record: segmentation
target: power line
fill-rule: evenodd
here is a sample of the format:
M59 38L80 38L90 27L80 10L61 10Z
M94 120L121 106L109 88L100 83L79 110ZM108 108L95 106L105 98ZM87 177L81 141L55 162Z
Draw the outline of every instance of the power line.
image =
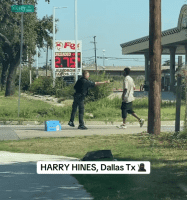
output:
M104 57L104 58L108 59L108 58L121 59L137 59L135 60L143 59L141 58L124 58L110 57ZM86 56L88 57L84 56L82 57L85 58L92 58L96 56ZM103 57L99 57L99 56L96 58L103 58Z

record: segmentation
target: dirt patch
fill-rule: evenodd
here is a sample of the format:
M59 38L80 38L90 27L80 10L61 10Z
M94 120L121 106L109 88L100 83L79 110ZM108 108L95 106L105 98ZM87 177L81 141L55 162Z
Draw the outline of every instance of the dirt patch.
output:
M21 96L31 100L39 100L47 103L51 105L57 106L60 107L58 106L62 107L67 106L71 106L73 102L74 101L70 99L68 100L60 101L60 103L58 103L58 98L52 97L48 95L44 96L40 95L35 96L29 95L23 93L20 95L23 95Z

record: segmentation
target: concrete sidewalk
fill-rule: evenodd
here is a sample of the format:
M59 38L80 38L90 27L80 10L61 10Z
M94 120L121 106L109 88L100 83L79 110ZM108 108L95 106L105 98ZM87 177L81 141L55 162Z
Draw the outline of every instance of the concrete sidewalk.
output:
M79 130L78 127L78 122L75 122L75 127L71 127L67 125L69 123L67 122L61 123L62 129L63 130L49 132L44 130L44 124L42 125L33 125L28 123L27 121L27 125L0 125L0 140L16 140L32 138L36 138L57 137L70 137L81 136L100 135L121 134L134 134L143 132L147 132L147 122L145 122L143 127L140 128L140 126L138 122L131 123L127 123L127 129L120 129L116 128L116 126L121 124L121 122L117 122L109 123L92 121L88 121L84 124L89 128L86 130ZM162 121L161 124L161 132L175 132L175 121ZM184 122L182 120L181 122L181 129L182 131L183 127Z
M0 165L10 164L14 164L20 162L32 162L36 163L38 161L78 161L81 159L71 157L61 156L53 155L39 154L21 153L14 153L6 151L0 151Z
M0 188L1 200L10 199L14 200L23 199L23 200L30 199L46 199L50 200L54 199L75 200L90 200L94 198L84 189L83 185L80 185L78 181L72 175L68 174L37 174L36 165L37 167L37 161L76 161L80 159L53 155L34 154L24 153L13 153L4 151L0 151Z

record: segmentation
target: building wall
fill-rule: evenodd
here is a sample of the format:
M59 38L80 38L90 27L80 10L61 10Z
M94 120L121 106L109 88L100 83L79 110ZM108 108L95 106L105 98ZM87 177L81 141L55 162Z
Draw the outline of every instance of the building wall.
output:
M109 71L105 70L106 74L108 74L112 76L122 76L123 75L123 71ZM131 75L134 76L138 76L143 75L144 77L145 73L144 71L131 71ZM96 72L91 70L86 70L89 71L90 74L96 74ZM103 71L99 71L99 74L103 73Z
M123 71L109 71L105 70L106 74L110 74L112 76L122 76L123 75ZM134 76L145 76L145 71L131 71L131 74L129 75ZM162 70L162 75L164 75L164 73L170 73L169 70L165 69L167 70ZM90 70L86 70L89 71L90 74L96 74L96 71ZM103 70L102 70L98 72L100 73L99 74L103 73Z

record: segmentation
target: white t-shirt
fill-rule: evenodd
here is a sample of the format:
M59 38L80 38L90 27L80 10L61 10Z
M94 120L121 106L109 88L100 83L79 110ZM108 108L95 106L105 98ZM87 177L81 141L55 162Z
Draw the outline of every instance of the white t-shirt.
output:
M133 79L128 75L127 75L124 80L123 85L123 92L125 88L126 90L127 88L126 96L125 94L124 99L123 101L127 103L129 103L135 100L134 95L134 89L135 85Z

